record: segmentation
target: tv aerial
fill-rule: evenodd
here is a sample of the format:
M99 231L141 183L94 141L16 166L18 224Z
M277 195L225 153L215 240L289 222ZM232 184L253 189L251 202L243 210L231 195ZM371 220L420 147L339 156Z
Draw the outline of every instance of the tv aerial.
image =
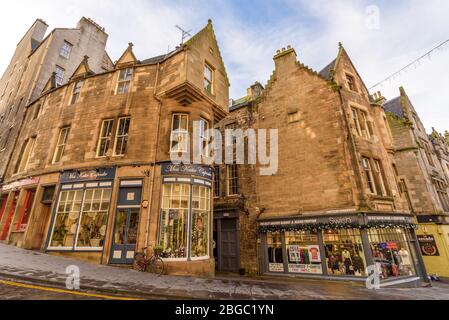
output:
M182 36L181 45L184 44L185 39L189 37L192 37L191 33L190 33L192 30L187 31L181 27L177 25L176 24L176 28L180 30L182 32Z

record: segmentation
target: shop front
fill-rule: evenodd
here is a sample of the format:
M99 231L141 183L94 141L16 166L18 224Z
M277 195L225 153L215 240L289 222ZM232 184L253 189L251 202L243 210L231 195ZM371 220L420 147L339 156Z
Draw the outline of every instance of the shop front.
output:
M157 242L162 253L162 257L168 268L168 274L195 274L209 276L214 275L214 262L211 258L212 228L212 187L213 171L211 167L195 165L177 165L169 163L162 165L161 171L162 177L162 197L159 220Z
M420 254L417 249L417 243L414 231L415 227L413 217L404 215L385 215L360 213L351 215L338 215L330 217L305 217L282 219L268 219L259 221L259 232L261 247L261 260L262 272L266 274L283 274L319 277L324 278L364 280L369 276L369 266L376 268L381 281L404 279L415 281L421 278L425 279L425 271Z
M417 230L417 236L420 250L424 260L427 270L430 275L435 275L442 277L449 278L449 217L444 215L425 215L421 216L417 216L419 227Z
M67 255L100 263L101 256L104 248L106 234L108 230L108 216L110 211L113 188L115 176L115 168L108 168L85 171L69 171L61 174L59 191L55 208L49 230L46 247L46 251L51 253Z

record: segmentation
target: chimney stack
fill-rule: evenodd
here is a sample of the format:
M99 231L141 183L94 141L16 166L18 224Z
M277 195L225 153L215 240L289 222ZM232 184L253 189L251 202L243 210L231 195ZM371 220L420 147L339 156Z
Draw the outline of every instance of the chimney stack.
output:
M282 48L281 50L277 50L274 58L276 71L284 69L287 70L295 65L297 61L297 55L295 50L289 45L288 44L287 48Z

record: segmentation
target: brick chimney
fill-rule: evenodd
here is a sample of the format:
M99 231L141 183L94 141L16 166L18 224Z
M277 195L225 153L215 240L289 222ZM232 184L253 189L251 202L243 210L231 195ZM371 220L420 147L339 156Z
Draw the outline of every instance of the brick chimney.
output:
M292 68L296 65L297 61L297 55L294 49L290 46L286 47L288 48L282 48L281 50L277 50L277 51L273 59L274 59L275 63L275 67L276 71L288 70Z
M264 88L257 80L254 84L247 89L247 96L252 98L256 98L260 96L261 96L262 92L263 92Z

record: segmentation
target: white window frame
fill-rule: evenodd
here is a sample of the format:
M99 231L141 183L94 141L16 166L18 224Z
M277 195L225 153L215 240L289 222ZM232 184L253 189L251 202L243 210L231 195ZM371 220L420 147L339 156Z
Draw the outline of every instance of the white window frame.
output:
M352 119L356 128L356 130L359 136L363 136L361 125L359 117L358 109L355 107L351 107L351 113Z
M231 181L235 181L237 187L237 191L239 191L238 188L239 177L238 176L238 166L234 164L235 165L228 165L226 166L227 170L226 176L227 188L227 196L235 196L240 195L237 193L231 193ZM237 177L232 177L232 168L235 168Z
M372 194L376 195L377 194L377 190L374 178L373 171L373 170L370 159L366 157L362 157L362 164L365 175L365 179L367 179L367 182L369 193ZM369 181L366 176L366 172L368 172L369 176ZM366 163L367 165L367 166L365 165Z
M110 146L113 130L115 119L111 118L113 119L106 119L102 120L102 124L101 126L100 133L97 145L96 156L98 158L103 158L107 157L107 153L110 148ZM105 155L101 155L99 154L101 145L103 140L109 140L108 142L108 146L106 149L106 153ZM108 136L103 136L103 133L105 125L111 123L110 127L110 135Z
M170 137L170 153L184 153L188 151L189 127L189 114L185 113L174 113L172 116L171 132ZM180 119L184 117L186 118L186 127L187 128L183 129L177 128L179 129L174 130L175 119L176 117L180 117ZM176 137L183 137L184 141L183 142L185 146L185 148L180 148L181 144L178 140L177 149L178 150L174 150L174 142ZM183 121L179 121L180 125Z
M36 139L36 137L30 137L26 142L26 144L20 159L19 167L18 168L17 173L21 173L26 171L34 150Z
M55 164L61 162L62 158L63 158L65 149L70 131L70 126L66 126L66 127L61 128L59 132L58 139L54 153L52 161L52 164ZM56 162L59 148L62 148L60 159ZM62 137L62 142L61 140Z
M204 72L203 76L204 80L204 90L210 94L214 95L215 93L215 87L214 89L215 83L215 70L210 64L206 62L204 65ZM211 75L211 79L208 78L206 74L206 71L210 71ZM210 84L210 91L208 90L206 84L206 80L209 86Z
M70 58L73 47L74 46L67 41L64 41L59 51L59 55L64 58L67 59L69 59Z
M134 75L134 68L126 68L119 70L119 71L116 88L115 93L116 95L120 95L129 93L131 89L131 86ZM125 85L128 84L126 91L122 90L124 91L119 92L119 88L121 84ZM124 79L121 78L123 72L124 78Z
M199 125L199 142L200 154L204 157L210 157L209 143L208 138L205 133L209 130L210 126L210 125L209 121L203 118L200 118Z
M73 105L77 103L79 99L82 88L84 84L84 80L79 80L75 82L74 85L72 92L70 103L70 105Z
M381 190L381 195L384 196L388 196L388 194L385 180L384 179L384 173L383 173L381 161L377 159L373 159L374 167L374 172L376 173Z
M55 83L57 87L62 86L64 82L64 78L66 70L63 68L57 65L56 64L55 73ZM58 72L59 71L61 72Z
M128 139L127 141L125 149L121 151L123 151L123 153L119 154L117 154L117 150L118 140L121 138L129 138L129 132L131 124L131 116L127 116L125 117L121 117L118 119L116 131L114 140L113 155L113 156L117 157L121 157L125 155L128 147ZM119 136L120 125L122 121L126 121L127 120L129 121L128 128L128 132L125 133L127 134L120 134Z

